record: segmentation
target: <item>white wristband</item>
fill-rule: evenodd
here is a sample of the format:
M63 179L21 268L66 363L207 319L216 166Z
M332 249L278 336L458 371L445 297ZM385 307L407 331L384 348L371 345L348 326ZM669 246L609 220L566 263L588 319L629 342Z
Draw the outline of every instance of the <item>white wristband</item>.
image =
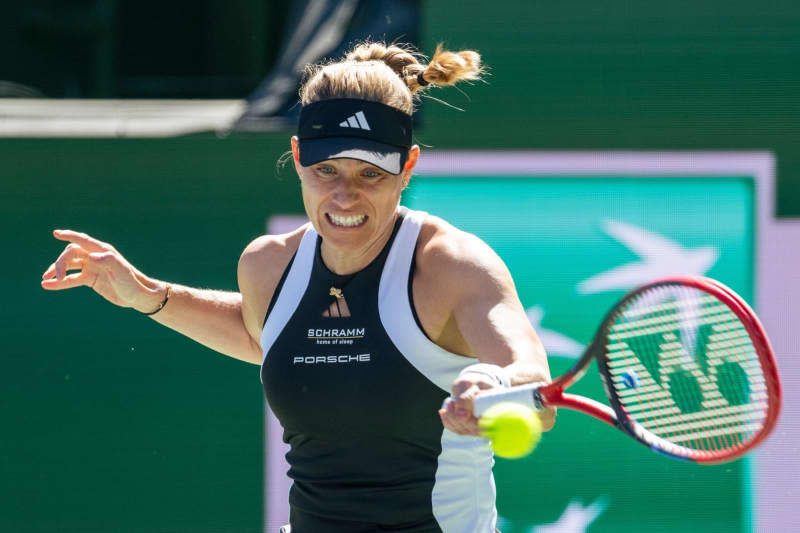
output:
M459 378L469 373L480 374L491 378L504 388L511 388L511 383L510 376L506 368L498 365L486 363L478 363L467 366L459 372Z

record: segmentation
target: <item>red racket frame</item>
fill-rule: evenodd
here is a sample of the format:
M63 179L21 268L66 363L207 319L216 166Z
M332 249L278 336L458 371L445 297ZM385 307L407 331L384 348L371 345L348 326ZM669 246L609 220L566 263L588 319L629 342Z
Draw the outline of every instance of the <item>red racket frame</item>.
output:
M771 431L777 422L781 406L781 386L772 348L763 327L752 309L734 291L718 281L703 277L666 277L647 284L629 293L609 311L590 346L572 369L552 382L539 388L537 394L543 405L569 408L585 413L625 432L656 451L674 457L700 463L711 464L729 461L741 456L759 444ZM614 394L605 382L607 374L604 365L605 348L603 343L607 329L617 312L626 302L640 294L657 286L677 284L692 287L712 295L730 308L745 327L755 349L764 372L768 398L768 412L764 425L756 436L745 443L728 449L715 451L693 450L671 444L646 430L628 416ZM597 358L611 406L606 405L586 397L564 393L566 389L582 377L593 358Z

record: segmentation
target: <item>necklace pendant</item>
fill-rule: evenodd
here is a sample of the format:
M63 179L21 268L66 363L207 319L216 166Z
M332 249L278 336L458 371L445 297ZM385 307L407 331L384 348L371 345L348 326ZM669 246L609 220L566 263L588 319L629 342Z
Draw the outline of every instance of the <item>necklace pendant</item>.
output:
M338 299L342 299L343 297L342 290L335 287L331 287L329 293L330 296L334 296Z

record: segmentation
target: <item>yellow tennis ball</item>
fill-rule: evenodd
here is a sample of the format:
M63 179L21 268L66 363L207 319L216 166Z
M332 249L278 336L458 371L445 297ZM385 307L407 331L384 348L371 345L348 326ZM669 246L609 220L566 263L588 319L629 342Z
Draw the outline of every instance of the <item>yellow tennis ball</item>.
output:
M499 457L510 459L521 458L531 453L540 440L542 428L539 416L530 408L514 402L503 402L492 406L484 412L479 421L482 435L489 439L494 453Z

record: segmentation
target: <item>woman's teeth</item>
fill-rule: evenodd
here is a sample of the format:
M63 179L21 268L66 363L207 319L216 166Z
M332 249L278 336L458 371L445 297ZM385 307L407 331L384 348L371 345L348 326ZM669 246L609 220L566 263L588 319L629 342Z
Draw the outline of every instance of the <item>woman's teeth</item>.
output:
M363 215L348 216L344 217L328 213L328 217L335 225L349 227L358 226L363 222L367 215Z

